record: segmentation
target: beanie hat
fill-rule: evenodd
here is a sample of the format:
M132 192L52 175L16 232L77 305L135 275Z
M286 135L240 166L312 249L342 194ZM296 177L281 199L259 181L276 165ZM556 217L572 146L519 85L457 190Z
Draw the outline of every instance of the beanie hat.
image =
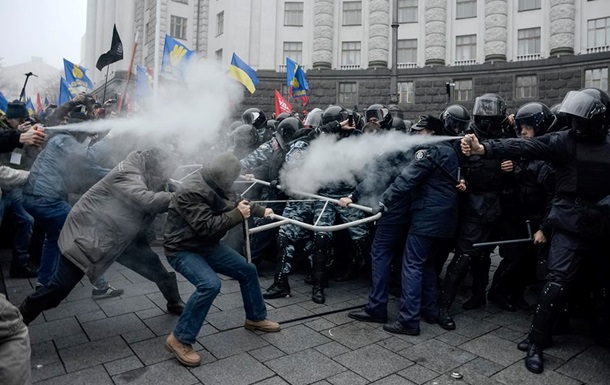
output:
M231 153L223 153L212 160L206 168L206 173L214 184L224 191L231 191L233 183L241 173L241 166L238 158Z
M15 101L8 103L6 114L7 119L29 118L29 114L27 109L25 103L21 102L17 100L13 100Z

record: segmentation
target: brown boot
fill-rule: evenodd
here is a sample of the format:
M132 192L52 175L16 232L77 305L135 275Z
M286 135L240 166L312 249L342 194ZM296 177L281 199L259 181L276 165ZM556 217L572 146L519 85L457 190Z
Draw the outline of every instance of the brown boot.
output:
M256 330L266 332L279 332L281 328L279 323L272 321L267 319L259 321L254 321L246 319L244 327L248 330Z
M198 353L193 350L192 346L188 344L184 344L175 338L172 332L166 339L166 346L168 350L172 351L180 363L186 366L193 367L201 365L201 358Z

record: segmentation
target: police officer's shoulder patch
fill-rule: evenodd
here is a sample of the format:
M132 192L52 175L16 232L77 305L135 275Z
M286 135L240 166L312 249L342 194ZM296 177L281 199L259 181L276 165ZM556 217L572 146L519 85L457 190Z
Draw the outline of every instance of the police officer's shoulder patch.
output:
M415 160L421 160L425 158L427 154L427 150L422 150L424 149L417 151L414 156Z

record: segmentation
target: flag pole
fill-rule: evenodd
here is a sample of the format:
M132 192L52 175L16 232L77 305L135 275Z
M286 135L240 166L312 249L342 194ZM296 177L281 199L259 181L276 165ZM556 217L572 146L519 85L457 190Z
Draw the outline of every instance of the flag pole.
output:
M109 69L109 64L107 67L106 77L105 80L103 96L101 105L102 104L106 103L105 102L106 90L108 77Z
M136 32L135 41L129 66L127 80L125 86L124 91L121 95L118 105L117 109L117 113L121 112L123 102L128 89L129 84L133 71L132 71L138 44L138 40L139 32Z
M159 61L160 57L160 47L159 47L161 31L160 23L161 19L161 0L156 0L156 13L155 36L154 43L155 41L154 54L154 88L153 92L155 96L157 94L159 78L159 72L160 65Z

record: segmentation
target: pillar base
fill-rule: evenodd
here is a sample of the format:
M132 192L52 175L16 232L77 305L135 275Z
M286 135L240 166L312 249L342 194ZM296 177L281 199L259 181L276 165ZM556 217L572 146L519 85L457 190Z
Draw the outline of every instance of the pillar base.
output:
M314 62L313 64L313 68L316 69L331 69L331 63L329 62Z
M375 61L369 61L368 66L368 68L388 68L388 64L387 61L377 60L373 60Z
M432 59L428 59L425 61L425 65L428 66L444 66L445 64L445 63L444 59L439 59L436 58Z
M485 62L497 62L495 61L501 62L505 62L507 61L506 56L505 54L490 54L492 55L487 55L485 58Z
M574 55L574 51L572 47L559 47L552 49L550 52L550 56L558 56L556 57L563 56Z

